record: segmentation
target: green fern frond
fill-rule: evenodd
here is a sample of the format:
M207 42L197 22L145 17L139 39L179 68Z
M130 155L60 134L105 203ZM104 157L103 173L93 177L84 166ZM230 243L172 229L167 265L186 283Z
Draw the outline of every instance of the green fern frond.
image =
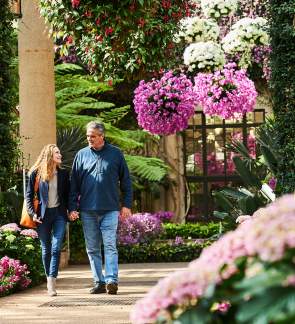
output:
M82 75L80 74L85 74L85 70L80 66L75 64L67 63L62 63L64 64L59 64L54 67L55 74L59 75L72 74L72 75L77 74Z
M146 180L153 181L160 181L167 175L168 171L168 166L161 160L162 159L139 156L124 155L129 168L131 172L132 173Z
M79 113L83 111L83 110L90 109L99 110L104 109L111 108L115 106L113 103L97 101L86 103L80 102L80 100L77 101L75 100L59 108L59 112L71 114Z
M122 119L123 117L127 115L130 110L130 105L128 105L121 107L112 109L111 111L103 112L100 115L100 117L104 122L109 123L116 123Z

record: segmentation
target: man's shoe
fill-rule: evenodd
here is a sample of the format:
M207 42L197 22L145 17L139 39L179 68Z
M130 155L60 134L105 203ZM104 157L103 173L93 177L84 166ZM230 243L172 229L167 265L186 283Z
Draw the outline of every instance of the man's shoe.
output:
M94 287L90 290L90 294L95 294L106 293L106 287L105 283L96 283Z
M118 285L117 283L109 282L111 283L107 283L106 288L108 294L116 295L118 290Z

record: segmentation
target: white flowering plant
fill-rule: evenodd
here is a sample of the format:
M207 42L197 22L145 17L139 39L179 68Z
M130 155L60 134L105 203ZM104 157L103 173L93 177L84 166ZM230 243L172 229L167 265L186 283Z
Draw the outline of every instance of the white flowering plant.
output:
M233 56L237 55L241 55L240 61L245 63L244 66L250 63L250 58L252 49L256 46L261 46L268 45L269 41L267 30L267 20L261 17L253 18L255 19L246 17L241 19L235 23L232 27L230 31L222 40L222 46L226 54Z
M212 41L207 42L200 42L191 44L185 49L183 57L184 57L184 63L188 68L189 72L210 72L223 67L225 63L225 55L221 47L221 45Z
M218 19L223 16L227 16L233 13L237 10L238 5L238 1L236 0L201 0L201 7L203 12L206 17L210 17L214 19ZM197 2L196 0L193 2Z
M196 16L194 17L187 17L181 20L179 24L180 31L176 36L175 41L177 42L184 41L185 43L189 43L210 41L214 41L218 39L220 31L218 24L214 20L210 19L203 19Z

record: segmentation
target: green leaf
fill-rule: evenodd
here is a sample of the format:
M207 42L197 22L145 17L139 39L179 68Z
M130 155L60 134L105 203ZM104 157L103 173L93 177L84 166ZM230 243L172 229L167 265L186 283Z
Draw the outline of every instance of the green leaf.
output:
M194 324L192 323L201 324L205 324L210 323L211 319L211 317L209 311L200 307L195 307L197 308L192 308L188 310L187 310L179 317L174 321L171 323L176 324Z
M252 215L259 207L256 202L256 199L250 196L246 196L246 197L240 199L239 198L237 202L239 207L243 213L243 214L248 215Z
M233 209L234 207L230 200L221 192L215 191L212 194L215 199L217 203L226 213L230 213Z
M261 187L261 182L255 174L251 172L249 168L245 162L240 157L236 156L232 158L235 165L237 171L241 177L245 184L246 184L252 187L256 187L259 191Z
M168 171L168 166L161 160L157 158L151 158L140 156L135 156L127 155L126 153L125 158L127 163L130 170L133 174L137 175L142 178L151 181L161 181L167 173Z
M285 321L287 321L289 317L294 317L295 309L295 294L294 289L290 288L276 288L272 289L264 290L264 293L255 298L253 298L248 301L244 301L239 308L237 314L237 318L238 322L245 323L257 323L262 324L275 323L275 318L281 318Z

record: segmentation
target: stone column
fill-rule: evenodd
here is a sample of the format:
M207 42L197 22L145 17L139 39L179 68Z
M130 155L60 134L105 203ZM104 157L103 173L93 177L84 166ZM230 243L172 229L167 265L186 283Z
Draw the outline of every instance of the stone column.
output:
M56 124L55 101L54 74L54 57L53 42L49 37L45 26L44 19L40 17L37 0L22 0L22 10L23 16L19 23L19 34L18 38L19 54L19 71L20 81L19 90L20 124L21 148L23 153L25 162L25 166L31 166L39 154L42 147L47 144L56 142Z

